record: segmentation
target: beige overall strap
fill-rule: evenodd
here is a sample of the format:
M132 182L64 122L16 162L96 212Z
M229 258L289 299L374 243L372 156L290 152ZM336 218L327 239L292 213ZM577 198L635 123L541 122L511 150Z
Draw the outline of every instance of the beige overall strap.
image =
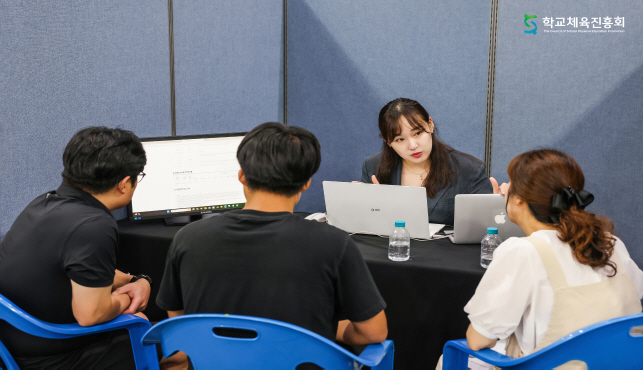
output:
M523 357L523 353L518 343L517 338L513 332L507 340L505 347L505 351L507 356L517 358Z
M541 257L549 279L554 289L563 288L568 286L562 269L553 251L546 241L540 238L532 236L524 238L533 244Z
M548 244L541 238L531 236L522 238L533 244L540 256L546 269L548 275L554 289L567 286L566 280L557 259ZM505 349L507 356L519 358L523 356L523 353L518 343L518 342L514 332L508 339Z

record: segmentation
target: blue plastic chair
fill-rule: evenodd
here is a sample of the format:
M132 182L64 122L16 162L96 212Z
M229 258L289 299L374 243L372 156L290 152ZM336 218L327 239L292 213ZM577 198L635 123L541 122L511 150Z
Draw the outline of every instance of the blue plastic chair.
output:
M489 349L474 351L469 348L466 339L449 341L445 345L443 351L443 369L447 370L456 369L467 369L468 357L471 355L493 365L506 369L551 369L572 360L579 360L585 362L589 369L643 369L643 332L638 329L632 332L632 328L643 325L643 313L608 320L588 326L566 336L538 351L522 358L514 358L503 355Z
M315 333L294 325L275 320L246 316L214 314L193 314L166 319L153 327L143 336L143 344L148 345L161 343L164 356L168 357L177 351L181 351L187 354L196 369L255 369L264 368L295 369L298 364L310 362L327 369L358 369L364 364L378 370L393 369L394 346L392 341L387 340L380 344L369 345L360 356L356 356L333 342ZM217 335L213 330L218 328L228 328L248 330L257 334L255 338L240 338Z
M35 336L53 339L63 339L126 328L130 336L137 369L159 369L158 360L155 348L141 345L141 338L151 326L148 320L132 315L122 315L108 322L89 327L83 327L78 324L52 324L37 319L22 310L5 297L0 294L0 318L21 331ZM5 346L0 341L0 356L9 370L20 369Z

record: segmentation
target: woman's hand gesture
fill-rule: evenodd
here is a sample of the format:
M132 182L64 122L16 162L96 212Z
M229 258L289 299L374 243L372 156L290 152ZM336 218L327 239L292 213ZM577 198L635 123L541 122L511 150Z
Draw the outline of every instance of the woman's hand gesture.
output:
M374 174L373 176L372 174L372 183L375 184L379 184L379 182ZM352 181L352 183L363 183L360 181ZM496 184L497 186L497 181Z

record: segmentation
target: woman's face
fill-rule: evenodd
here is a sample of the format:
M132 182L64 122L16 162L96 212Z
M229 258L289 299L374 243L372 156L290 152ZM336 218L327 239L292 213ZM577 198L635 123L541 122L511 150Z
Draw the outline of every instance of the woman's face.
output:
M401 130L400 134L394 137L392 142L389 144L402 159L409 162L419 164L428 161L432 148L432 141L433 123L431 119L429 123L425 123L424 130L418 129L413 129L404 116L401 116L399 123L402 130Z

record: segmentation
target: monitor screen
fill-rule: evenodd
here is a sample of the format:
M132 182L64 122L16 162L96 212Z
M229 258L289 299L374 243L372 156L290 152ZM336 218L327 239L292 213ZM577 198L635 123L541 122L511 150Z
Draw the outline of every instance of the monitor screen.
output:
M246 204L242 185L238 179L239 164L236 158L236 151L245 133L233 134L166 137L158 138L145 138L141 140L146 153L147 163L144 169L145 177L138 183L131 202L128 207L128 216L131 220L204 214L226 211L232 209L241 208Z

